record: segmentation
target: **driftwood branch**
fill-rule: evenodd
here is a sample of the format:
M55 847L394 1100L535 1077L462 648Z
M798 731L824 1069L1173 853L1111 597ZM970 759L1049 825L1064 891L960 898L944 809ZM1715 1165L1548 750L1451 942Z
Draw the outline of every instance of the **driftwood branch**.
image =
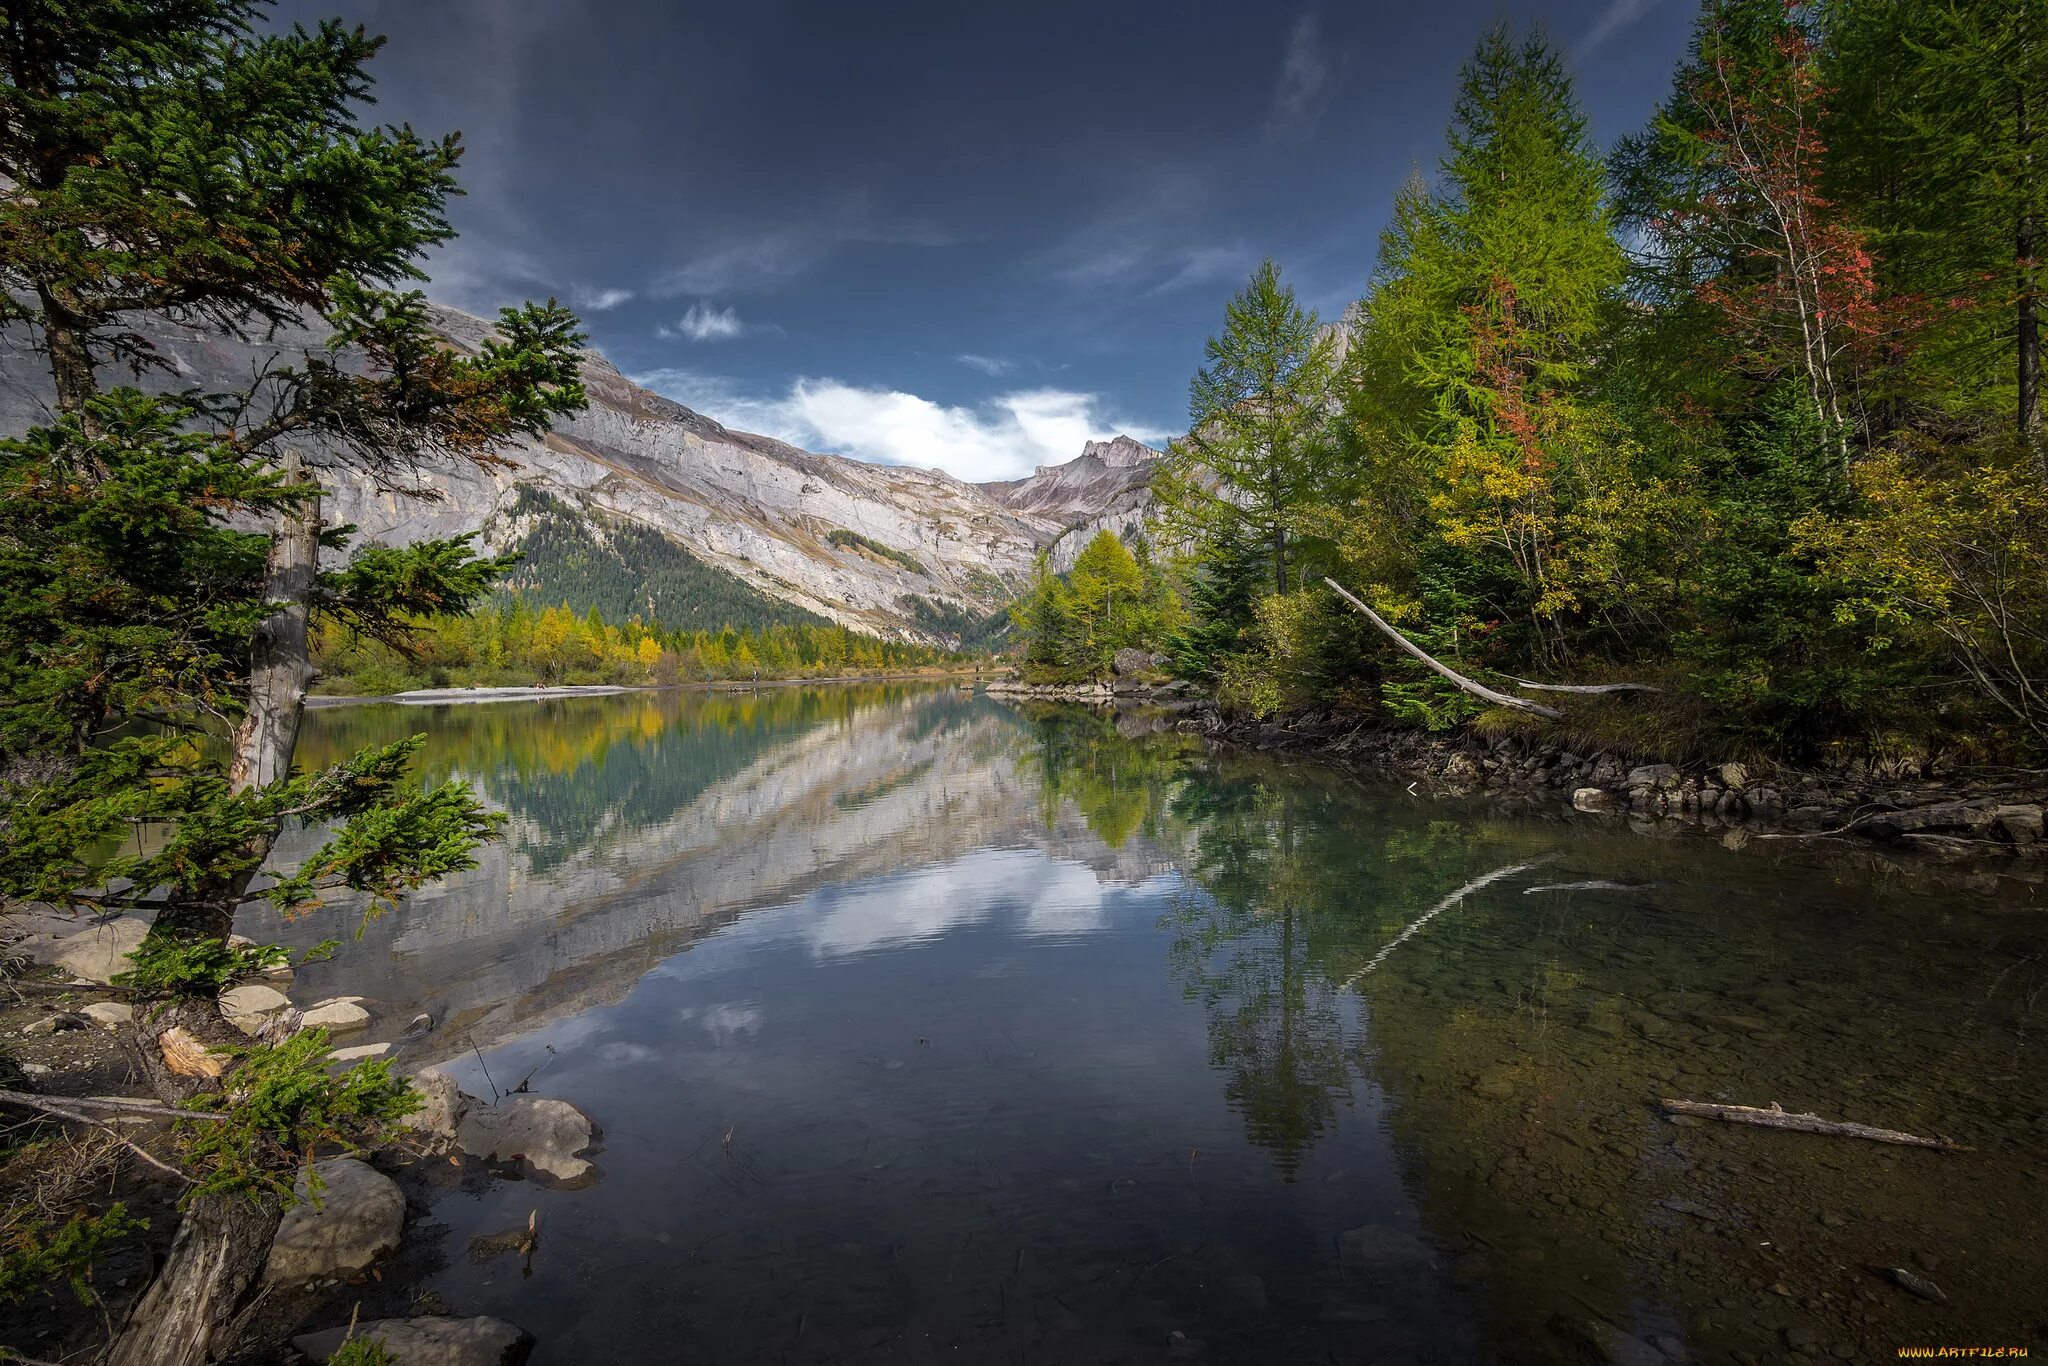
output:
M1563 713L1546 705L1491 689L1451 669L1417 646L1370 607L1330 578L1325 577L1324 582L1367 618L1403 651L1467 693L1491 704L1537 715L1552 720L1563 719Z
M223 1114L172 1108L147 1101L108 1097L51 1097L0 1088L0 1102L52 1112L54 1106L114 1112L122 1114L187 1120L218 1121L225 1118Z
M1516 685L1527 689L1551 692L1587 695L1611 694L1625 692L1661 692L1660 688L1650 685L1631 682L1580 685L1544 683L1503 675Z
M1897 1145L1918 1147L1947 1152L1969 1151L1965 1147L1943 1138L1931 1138L1850 1122L1827 1120L1815 1115L1787 1113L1775 1103L1769 1108L1685 1101L1666 1098L1659 1102L1666 1113L1822 1135L1855 1138Z
M187 1185L195 1184L191 1177L166 1163L120 1133L109 1124L71 1107L93 1104L71 1098L52 1099L8 1090L0 1092L0 1100L73 1122L87 1125L105 1132L119 1145L151 1167ZM111 1108L136 1113L124 1106ZM183 1114L164 1109L162 1113Z

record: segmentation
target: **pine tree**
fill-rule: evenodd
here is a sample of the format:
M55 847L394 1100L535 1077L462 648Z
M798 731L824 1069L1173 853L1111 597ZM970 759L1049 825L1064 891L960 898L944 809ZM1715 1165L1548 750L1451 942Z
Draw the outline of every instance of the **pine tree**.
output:
M498 445L582 406L575 319L553 304L504 311L496 337L470 355L443 346L419 294L396 292L424 249L445 240L458 142L358 123L378 40L336 23L286 31L256 28L264 7L249 0L143 0L103 6L24 0L0 23L0 224L6 324L25 329L49 362L57 420L0 444L0 761L0 895L99 912L150 905L156 922L136 961L138 1057L164 1097L222 1096L222 1081L192 1074L158 1044L174 1029L213 1049L247 1047L213 1000L221 985L274 959L229 943L237 911L256 898L304 911L336 893L364 896L373 910L468 862L494 822L461 783L420 788L405 777L417 738L304 774L291 767L314 630L323 619L376 639L402 642L417 615L467 610L502 566L461 539L359 551L345 567L323 567L319 551L347 545L319 516L319 483L389 479L425 457L494 462ZM227 1334L254 1284L293 1164L316 1143L287 1115L257 1150L210 1156L242 1164L202 1182L169 1262L132 1314L111 1361L193 1363L234 1347ZM238 336L310 324L332 342L295 355L287 345L243 392L157 396L105 385L109 371L163 368L147 337L167 322ZM293 1093L288 1112L389 1089L382 1072L330 1082L319 1050L295 1041L243 1065ZM330 838L268 891L250 887L286 823L331 828ZM226 758L188 739L220 717L232 724Z
M1190 434L1172 445L1153 483L1169 535L1197 554L1225 535L1249 535L1265 548L1274 592L1285 593L1292 587L1293 539L1301 512L1327 494L1328 412L1336 370L1336 340L1297 300L1292 287L1282 285L1278 268L1268 259L1226 307L1225 329L1206 344L1207 363L1190 384Z

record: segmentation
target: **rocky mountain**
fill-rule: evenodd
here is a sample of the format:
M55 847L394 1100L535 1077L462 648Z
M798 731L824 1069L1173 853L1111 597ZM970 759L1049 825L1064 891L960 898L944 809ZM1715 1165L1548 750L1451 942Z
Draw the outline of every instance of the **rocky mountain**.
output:
M677 625L824 618L875 634L952 644L1011 602L1042 548L1066 565L1098 526L1124 531L1143 517L1152 451L1127 438L1091 444L1074 460L1007 483L975 486L942 473L813 453L770 438L739 432L633 383L594 350L581 367L591 405L546 436L510 449L511 468L432 467L418 475L427 500L335 480L326 513L330 520L354 523L363 537L393 543L473 532L490 551L518 549L528 556L512 585L539 598L621 616L632 611ZM151 383L224 389L246 384L265 356L324 344L317 329L250 345L165 325L153 334L174 372ZM0 431L17 432L46 416L48 385L19 328L0 334ZM490 324L469 314L440 307L435 326L457 347L476 348Z
M1060 465L1039 467L1031 476L1020 480L985 483L979 486L1004 505L1020 513L1054 519L1066 528L1049 547L1054 568L1070 569L1081 548L1101 530L1107 529L1127 538L1149 518L1154 508L1150 480L1161 453L1125 435L1108 441L1087 443L1079 457Z

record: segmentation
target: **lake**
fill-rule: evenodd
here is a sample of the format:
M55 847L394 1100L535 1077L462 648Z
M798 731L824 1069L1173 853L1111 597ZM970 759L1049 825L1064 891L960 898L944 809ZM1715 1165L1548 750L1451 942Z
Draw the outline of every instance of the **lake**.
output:
M1635 835L1605 819L1434 798L1299 762L1213 749L1149 716L1005 703L944 687L866 684L427 707L356 705L311 713L301 763L423 730L427 777L464 776L508 822L476 869L429 890L298 976L294 999L363 994L384 1040L425 1009L439 1027L399 1057L443 1064L474 1093L530 1084L583 1106L605 1129L595 1184L565 1190L506 1180L453 1183L407 1236L426 1247L402 1274L458 1312L501 1315L538 1336L537 1362L1381 1362L1894 1359L1899 1345L2048 1345L2048 1066L2041 1055L2048 921L2026 887L1985 875L1902 876L1873 855ZM1948 1153L1662 1117L1658 1097L1768 1105L1955 1139L1972 1150ZM542 1237L530 1272L476 1240L523 1224L536 1209ZM249 933L304 944L354 928L338 908ZM1946 1304L1918 1298L1882 1272L1896 1266L1939 1288Z

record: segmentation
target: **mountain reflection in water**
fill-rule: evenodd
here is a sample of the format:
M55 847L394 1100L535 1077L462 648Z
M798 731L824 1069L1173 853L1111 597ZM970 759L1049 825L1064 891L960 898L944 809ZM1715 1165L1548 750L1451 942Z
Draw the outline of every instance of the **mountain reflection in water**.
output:
M1005 705L950 689L872 686L609 697L439 708L349 707L315 713L300 762L424 729L426 778L462 775L509 818L504 841L298 980L295 998L363 994L389 1039L420 1009L440 1026L399 1056L447 1063L473 1091L539 1070L534 1088L582 1104L606 1129L597 1185L571 1192L500 1182L448 1192L412 1236L431 1248L415 1279L462 1313L498 1313L539 1336L538 1362L1718 1360L1892 1356L1901 1343L2046 1341L2048 1118L2032 1013L2048 980L2048 927L2022 890L1910 880L1803 848L1770 855L1428 799L1301 765L1217 752L1137 718ZM1660 1119L1663 1095L1805 1109L1968 1142L1959 1155ZM544 1236L530 1277L461 1249L537 1209ZM334 933L341 908L253 933L305 944ZM1913 1266L1951 1300L1928 1305L1870 1270Z

